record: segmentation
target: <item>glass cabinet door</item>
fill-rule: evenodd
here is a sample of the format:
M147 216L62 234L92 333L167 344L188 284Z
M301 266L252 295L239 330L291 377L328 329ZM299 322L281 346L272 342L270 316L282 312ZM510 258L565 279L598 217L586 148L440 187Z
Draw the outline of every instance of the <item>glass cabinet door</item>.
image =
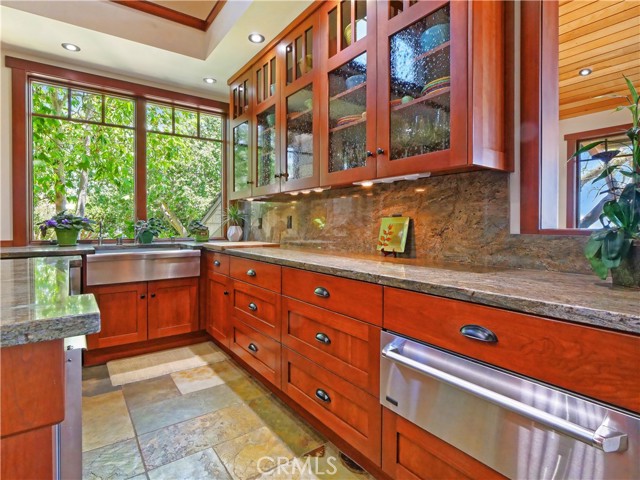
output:
M237 125L232 128L232 149L230 185L229 199L234 199L241 198L250 194L252 181L250 175L250 152L249 143L250 135L249 123L248 120Z
M279 175L277 171L277 165L276 118L276 106L273 105L256 115L256 137L255 166L256 172L253 191L253 194L260 194L271 193L271 191L277 191Z
M303 188L308 185L309 181L315 181L317 166L314 162L315 137L314 137L313 84L310 84L286 97L286 166L283 172L283 190L291 190L297 188Z

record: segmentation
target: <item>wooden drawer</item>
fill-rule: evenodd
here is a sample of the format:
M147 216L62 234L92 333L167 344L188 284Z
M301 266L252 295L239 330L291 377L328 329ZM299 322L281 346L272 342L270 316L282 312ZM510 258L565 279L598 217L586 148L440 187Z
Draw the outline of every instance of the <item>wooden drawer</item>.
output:
M378 399L316 364L285 347L282 348L283 364L282 390L293 400L378 466L380 465L381 439L381 406ZM319 397L327 395L324 401Z
M380 327L365 323L286 297L282 297L282 342L287 346L377 397L379 396L380 340Z
M264 288L277 292L281 292L281 266L275 265L262 262L235 257L230 257L230 275L234 278Z
M377 325L382 325L382 305L383 291L381 286L365 282L348 279L290 268L283 268L282 288L283 294L321 307Z
M229 275L230 271L230 259L228 255L223 254L216 252L205 252L205 259L207 266L208 271L213 271L217 273L225 275Z
M640 336L613 332L470 303L385 287L384 308L384 328L461 354L523 374L608 403L640 412L640 384L637 380L638 352L640 352ZM490 343L467 338L459 332L464 325L479 325L492 331L497 336L498 342Z
M232 326L232 333L230 345L230 349L251 367L259 373L267 380L279 388L281 380L281 359L280 355L281 345L274 340L264 335L237 319L233 319Z
M502 479L506 478L489 467L478 461L393 412L383 407L383 429L382 468L391 478L408 480L483 479Z
M280 342L280 295L271 291L248 284L243 282L233 281L232 301L231 299L233 316L241 320L248 325Z

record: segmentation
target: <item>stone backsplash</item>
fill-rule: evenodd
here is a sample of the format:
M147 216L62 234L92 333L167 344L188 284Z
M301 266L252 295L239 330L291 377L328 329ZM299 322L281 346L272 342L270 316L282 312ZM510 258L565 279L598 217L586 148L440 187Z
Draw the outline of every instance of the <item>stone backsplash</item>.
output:
M405 256L419 258L436 263L457 263L499 267L544 269L565 272L588 273L590 269L582 254L585 237L565 236L513 235L509 234L509 199L508 174L500 172L480 171L417 180L375 185L371 188L351 187L295 196L288 195L266 202L245 202L245 211L249 213L251 226L246 235L246 239L277 242L285 246L306 247L328 252L356 253L361 254L376 253L375 246L382 217L400 214L412 218ZM291 226L287 228L287 218L291 216Z

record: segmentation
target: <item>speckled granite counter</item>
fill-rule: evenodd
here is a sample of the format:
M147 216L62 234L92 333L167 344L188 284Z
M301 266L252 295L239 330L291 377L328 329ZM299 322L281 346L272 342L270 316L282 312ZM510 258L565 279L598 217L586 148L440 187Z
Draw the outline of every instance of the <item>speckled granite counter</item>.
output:
M37 245L21 247L6 247L0 248L0 259L43 257L65 256L74 255L80 255L91 254L95 252L94 246L90 244L80 244L76 246L63 247L56 245Z
M100 331L100 314L94 295L69 295L69 266L71 262L80 261L80 256L56 256L47 258L9 259L0 261L1 278L0 307L0 348L94 333Z
M640 333L640 291L611 287L609 282L600 281L596 276L532 270L503 270L491 268L468 268L464 266L428 266L415 259L383 259L372 256L345 256L320 254L313 251L282 248L251 248L225 250L232 255L380 284L527 313L622 331Z

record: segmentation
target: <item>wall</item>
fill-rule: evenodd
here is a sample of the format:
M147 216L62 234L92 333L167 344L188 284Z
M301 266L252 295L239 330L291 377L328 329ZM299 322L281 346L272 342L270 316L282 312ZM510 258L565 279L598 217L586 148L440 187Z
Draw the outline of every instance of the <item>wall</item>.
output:
M286 195L281 197L281 201L259 202L246 202L245 208L250 214L249 239L278 242L284 245L317 249L328 252L374 254L381 217L399 214L412 218L406 255L437 263L443 262L514 268L527 268L586 273L590 271L581 249L587 237L528 235L511 235L509 231L509 175L501 172L482 171L462 174L441 176L410 182L376 185L370 188L352 187L293 197ZM288 216L292 216L292 229L286 228ZM261 217L263 228L258 228Z

